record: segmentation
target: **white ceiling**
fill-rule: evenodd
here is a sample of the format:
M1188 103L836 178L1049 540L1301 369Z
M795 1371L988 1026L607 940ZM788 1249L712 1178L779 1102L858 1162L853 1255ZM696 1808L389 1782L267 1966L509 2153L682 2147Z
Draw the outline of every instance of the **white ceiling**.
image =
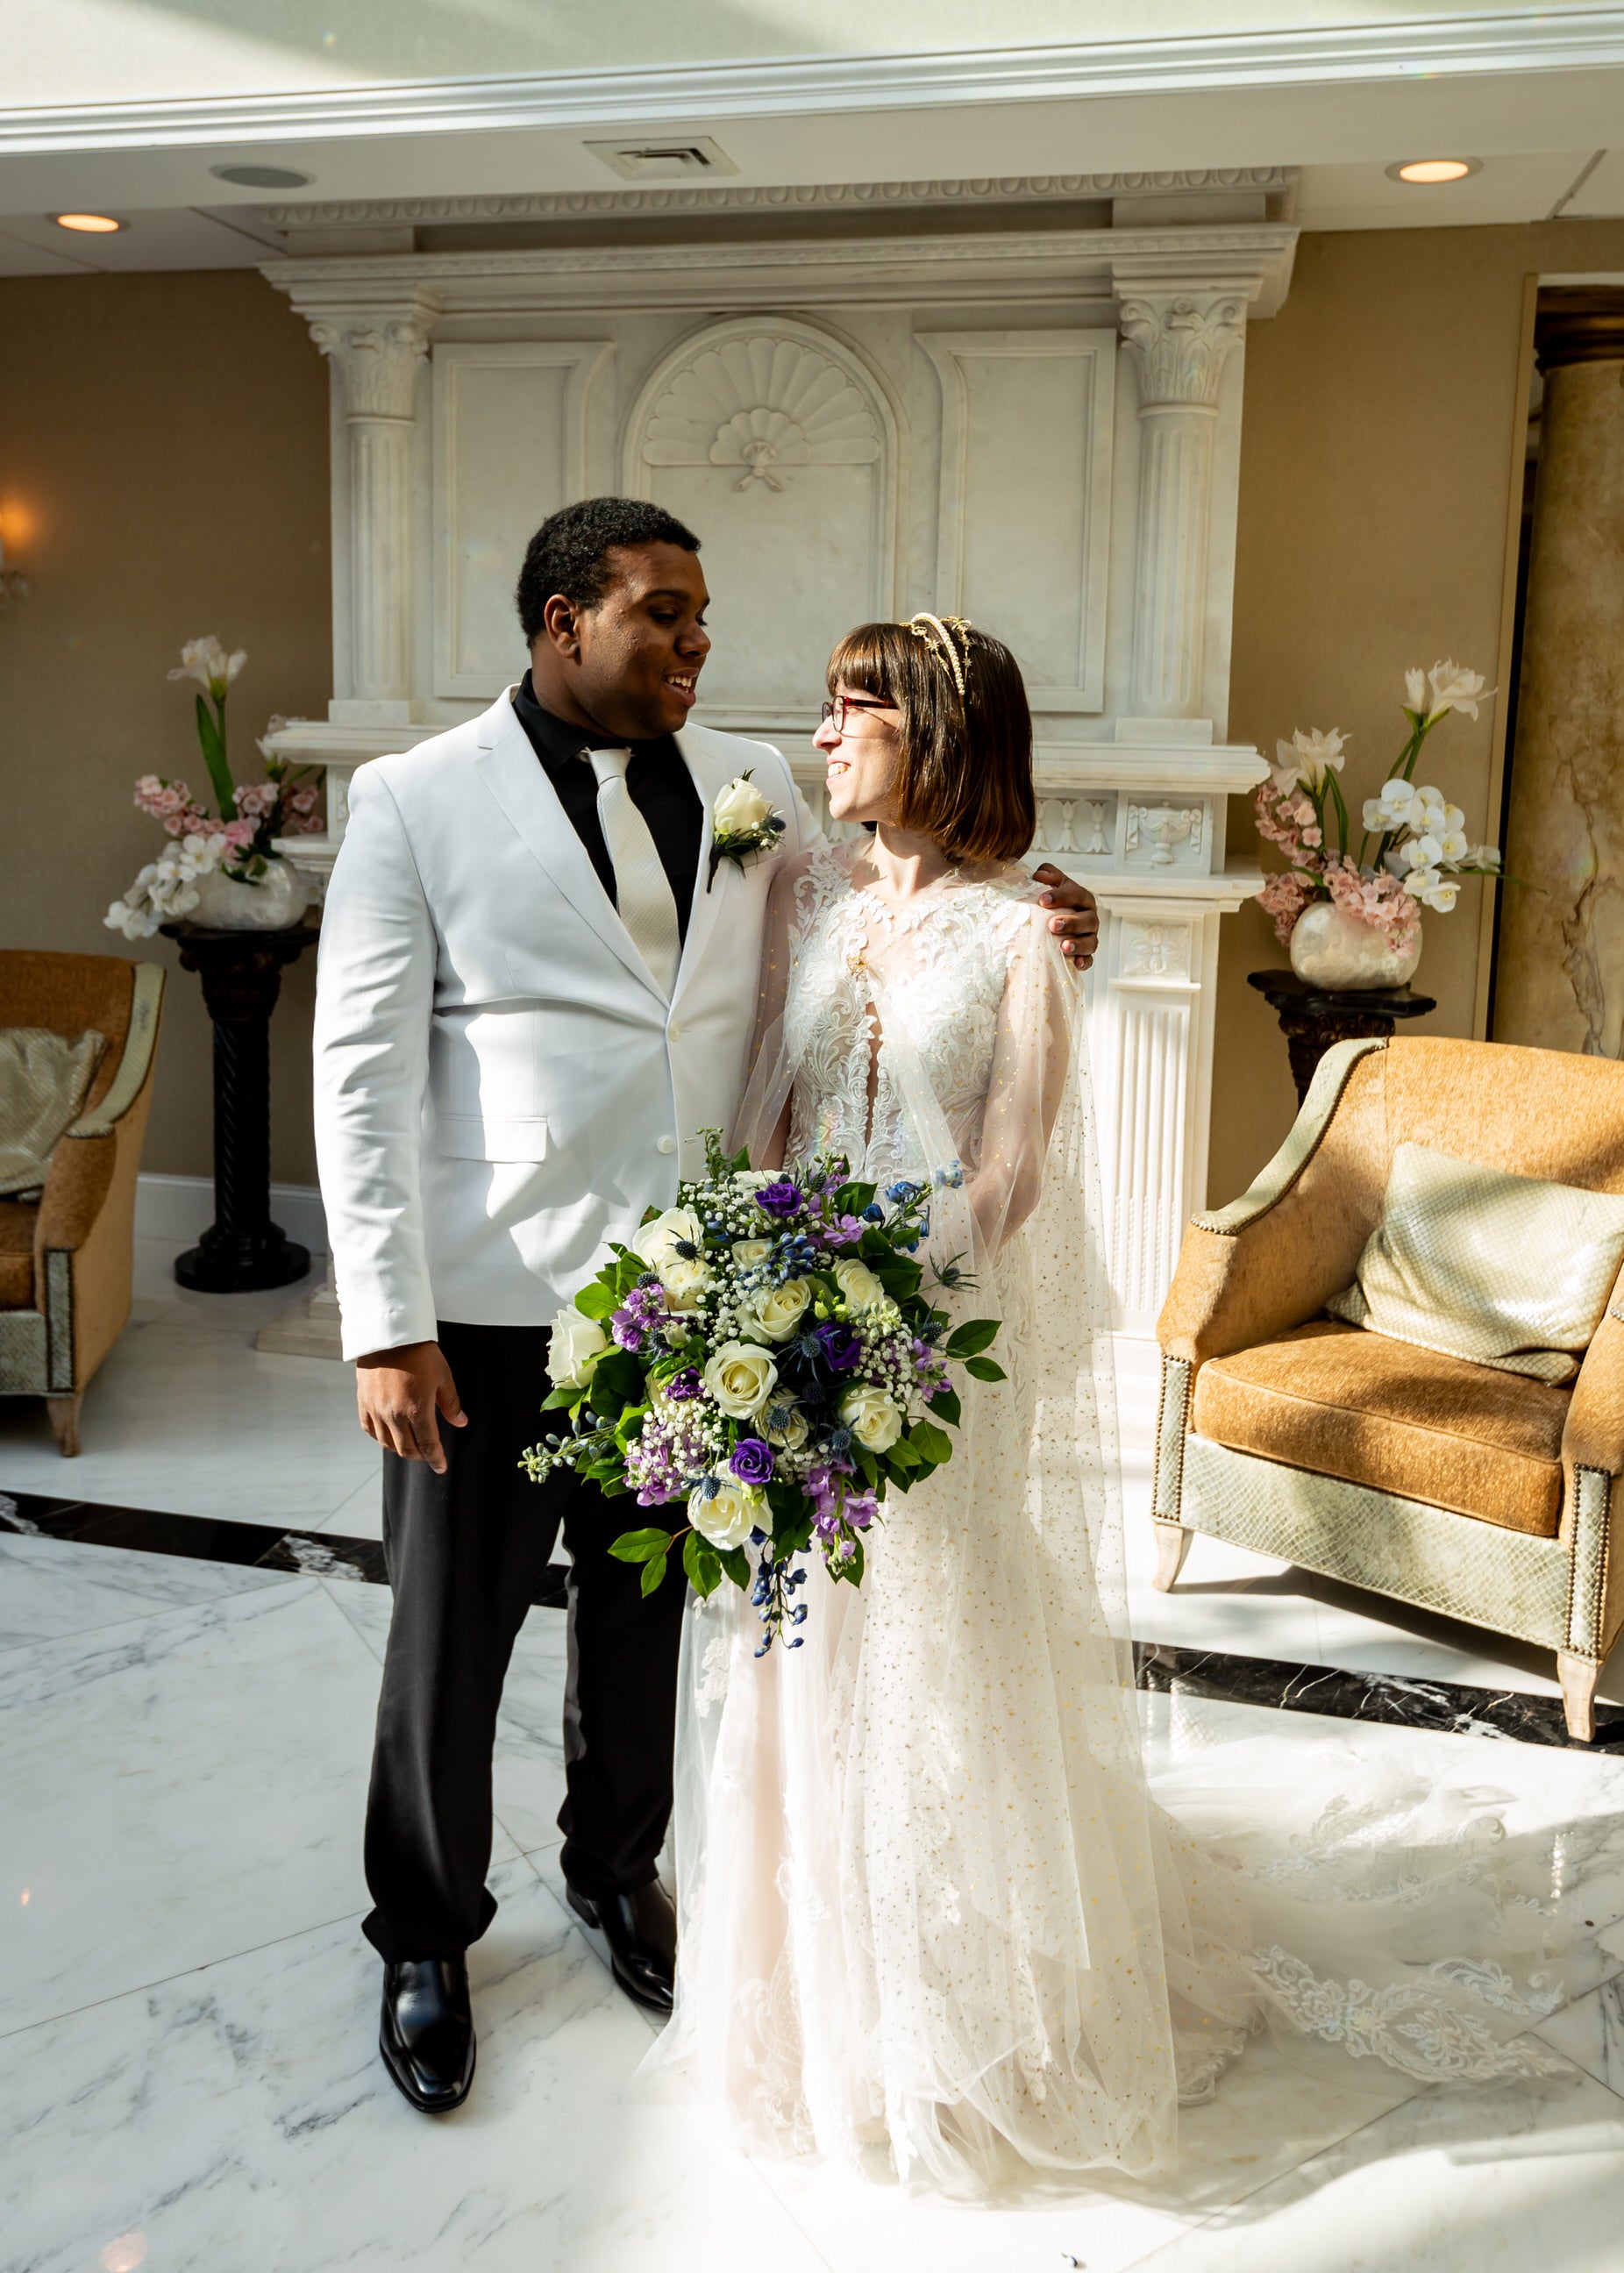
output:
M260 211L268 193L225 186L209 170L221 163L275 164L308 174L308 189L269 194L329 201L613 190L616 180L586 145L610 134L714 135L737 166L737 184L766 186L1284 165L1302 169L1298 222L1308 229L1465 226L1624 214L1624 10L1616 42L1581 63L1570 49L1421 57L1418 50L1325 59L1307 43L1289 65L1237 49L1227 84L1149 83L1135 63L1155 49L1122 49L1111 91L1059 95L1053 71L1014 99L1014 56L993 99L968 100L969 84L846 71L821 94L790 76L752 95L722 70L704 80L716 108L678 118L670 110L670 77L632 103L631 81L600 73L588 89L565 72L520 102L504 81L416 88L393 110L378 88L354 89L348 110L290 113L282 97L249 107L217 101L63 114L0 109L0 275L253 266L278 244ZM1433 154L1480 158L1482 170L1456 184L1417 189L1385 177L1393 161ZM115 236L69 236L49 217L62 209L112 213L129 225ZM1579 11L1530 11L1546 28L1596 21Z

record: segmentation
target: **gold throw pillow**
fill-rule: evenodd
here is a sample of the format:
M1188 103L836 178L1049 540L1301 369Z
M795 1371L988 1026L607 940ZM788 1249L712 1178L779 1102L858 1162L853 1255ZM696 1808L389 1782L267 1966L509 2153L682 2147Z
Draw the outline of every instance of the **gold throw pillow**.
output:
M1356 1283L1326 1304L1333 1315L1390 1338L1553 1384L1571 1382L1605 1309L1624 1258L1624 1198L1485 1167L1412 1142L1396 1147L1379 1225L1362 1252Z
M77 1118L105 1045L105 1036L93 1030L71 1037L41 1028L0 1028L0 1196L23 1197L41 1188L50 1157L58 1140Z

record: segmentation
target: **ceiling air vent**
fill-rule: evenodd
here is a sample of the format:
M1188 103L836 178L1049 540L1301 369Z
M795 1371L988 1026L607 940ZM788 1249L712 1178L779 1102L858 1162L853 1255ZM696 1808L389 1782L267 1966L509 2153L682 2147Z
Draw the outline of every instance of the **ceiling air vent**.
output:
M637 144L595 140L587 142L584 146L625 179L638 181L692 179L707 176L735 175L739 168L708 136Z

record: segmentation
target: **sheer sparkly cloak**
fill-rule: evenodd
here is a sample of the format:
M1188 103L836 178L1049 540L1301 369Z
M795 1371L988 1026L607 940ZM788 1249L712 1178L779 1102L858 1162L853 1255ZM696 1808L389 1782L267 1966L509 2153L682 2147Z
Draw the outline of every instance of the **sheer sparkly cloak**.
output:
M940 1297L952 1317L996 1316L1003 1384L967 1381L953 1461L887 1508L861 1594L813 1573L805 1647L757 1660L754 1612L731 1588L690 1609L680 1683L675 1834L681 1934L677 2012L647 2074L698 2087L757 2150L860 2152L872 2143L952 2188L985 2188L1014 2167L1165 2169L1175 2149L1178 2101L1207 2096L1252 2029L1269 2022L1299 2056L1328 2044L1433 2074L1523 2074L1540 2056L1506 2044L1557 1990L1501 1969L1501 1991L1432 1969L1441 1902L1461 1866L1451 1841L1403 1866L1430 1899L1403 1915L1371 1894L1369 1820L1351 1864L1331 1842L1307 1878L1293 1865L1313 1824L1258 1796L1186 1795L1225 1845L1199 1844L1146 1790L1127 1640L1107 1291L1083 1024L1074 984L1022 872L950 877L900 913L864 889L850 847L823 848L782 873L770 902L753 1072L735 1133L762 1166L829 1146L880 1184L902 1175L936 1185L925 1264L968 1266L975 1287ZM1527 1901L1549 1857L1517 1854L1525 1875L1480 1873L1464 1962L1547 1960L1558 1923ZM1345 2017L1363 1998L1388 2000L1351 2044Z

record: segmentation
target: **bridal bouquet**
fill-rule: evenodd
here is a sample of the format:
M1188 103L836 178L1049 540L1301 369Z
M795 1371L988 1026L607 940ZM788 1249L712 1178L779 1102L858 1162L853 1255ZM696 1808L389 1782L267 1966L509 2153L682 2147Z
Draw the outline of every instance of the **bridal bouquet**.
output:
M904 1181L884 1189L850 1179L845 1159L825 1156L804 1167L762 1172L722 1154L715 1131L706 1131L707 1176L679 1185L677 1205L651 1216L554 1322L547 1368L554 1385L543 1408L567 1412L571 1427L523 1455L536 1482L563 1465L648 1509L686 1500L686 1525L628 1531L610 1551L641 1566L644 1594L660 1585L673 1546L696 1593L708 1597L725 1578L751 1591L766 1632L757 1655L807 1616L794 1596L807 1575L797 1558L817 1547L834 1579L861 1583L865 1534L892 1486L903 1492L953 1454L946 1428L962 1419L949 1362L985 1382L1007 1377L984 1353L999 1331L996 1320L950 1321L928 1298L915 1253L929 1229L930 1188ZM944 1289L970 1284L951 1263L936 1274ZM936 1178L942 1186L962 1182L957 1166Z

